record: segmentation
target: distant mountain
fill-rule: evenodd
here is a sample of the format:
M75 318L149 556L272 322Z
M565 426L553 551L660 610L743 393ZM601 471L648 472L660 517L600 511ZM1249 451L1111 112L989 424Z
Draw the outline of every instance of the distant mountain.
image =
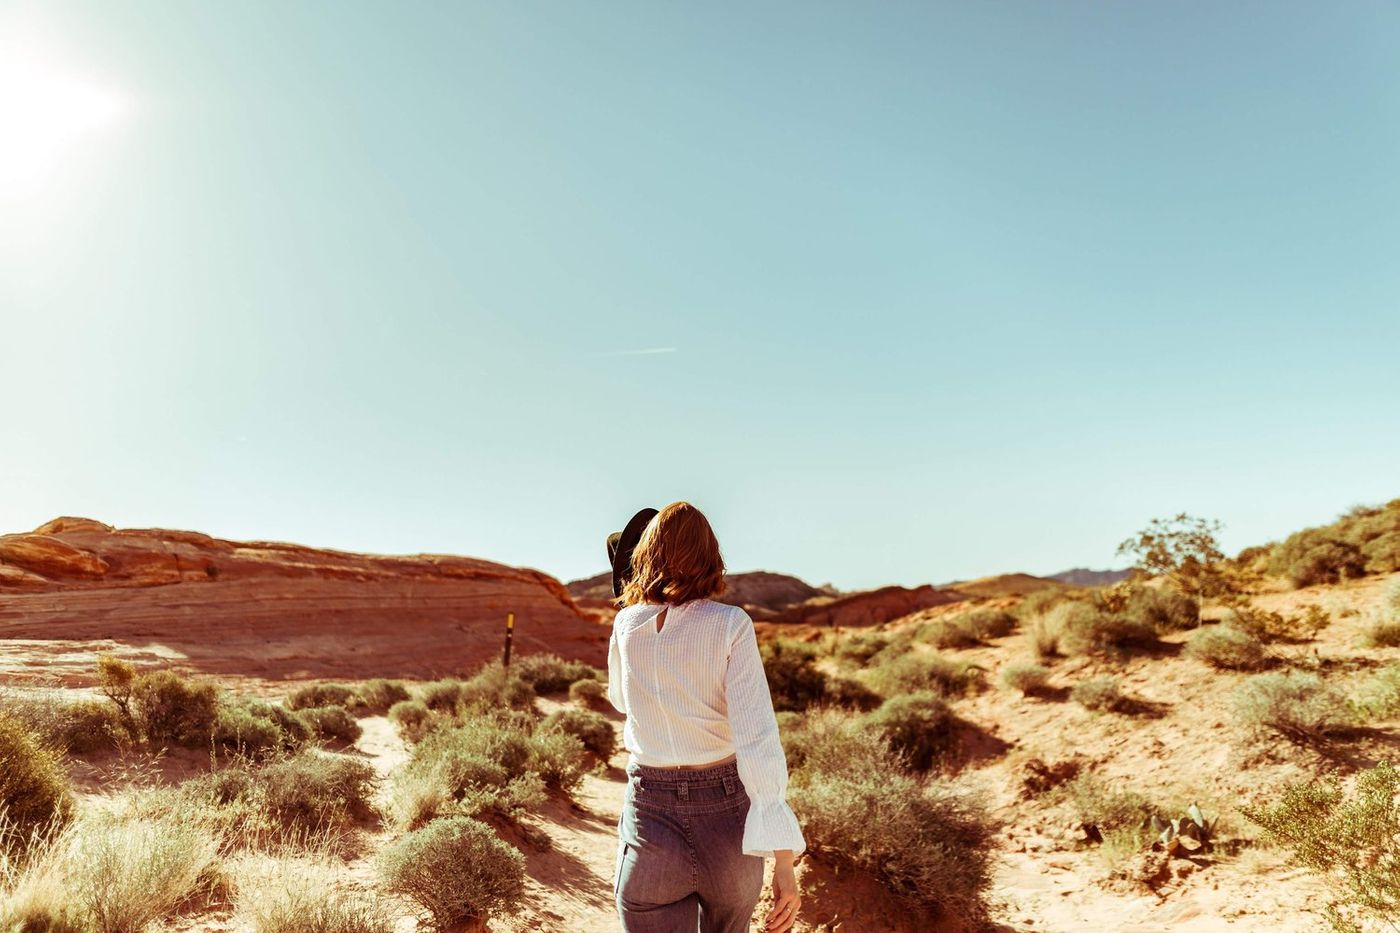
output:
M828 599L841 594L830 585L815 587L794 576L762 571L753 571L726 575L726 591L719 599L724 602L742 606L756 619L768 618L814 599ZM565 586L574 600L582 600L581 606L601 609L612 597L610 571L592 577L573 581Z
M1045 578L1076 586L1101 586L1110 585L1129 578L1132 574L1132 570L1094 570L1086 568L1074 568L1069 570L1049 575Z

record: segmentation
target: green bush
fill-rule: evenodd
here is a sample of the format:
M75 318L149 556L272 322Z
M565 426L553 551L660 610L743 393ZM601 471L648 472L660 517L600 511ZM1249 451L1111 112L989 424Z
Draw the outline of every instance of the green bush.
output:
M536 692L533 686L521 677L514 667L509 670L494 662L484 666L468 680L462 683L458 701L461 707L471 710L490 710L500 708L522 709L528 710L533 708Z
M572 702L589 709L598 710L607 710L612 708L608 695L607 686L599 681L588 679L583 679L572 684L569 689L569 697Z
M1185 649L1186 654L1218 669L1240 671L1257 671L1269 665L1270 659L1263 644L1259 638L1228 623L1223 623L1215 626L1202 628L1192 636Z
M1069 655L1121 655L1137 649L1149 648L1157 644L1157 631L1148 624L1128 616L1101 613L1084 604L1066 604L1052 611L1052 616L1060 615L1058 647Z
M771 697L776 711L800 711L823 701L826 697L828 676L816 667L816 651L804 643L779 638L760 644L764 667Z
M112 750L126 745L131 739L129 728L116 707L107 702L92 700L69 701L56 695L10 698L5 704L9 713L33 732L46 744L76 756Z
M1365 721L1392 718L1400 714L1400 665L1390 665L1377 671L1357 684L1347 704L1358 721Z
M420 690L419 699L428 709L441 712L453 712L460 702L462 695L462 681L451 678L446 678L424 685Z
M379 855L378 864L386 891L413 900L428 914L436 931L453 931L472 924L482 925L493 916L513 913L523 902L526 863L518 850L499 839L489 826L469 817L455 817L436 821L406 835Z
M548 694L568 690L574 683L584 680L599 680L600 671L582 661L569 661L550 653L538 653L523 656L517 659L511 668L512 672L524 682L530 685L536 694Z
M1108 712L1122 712L1130 708L1131 703L1122 693L1118 680L1112 677L1102 676L1079 682L1071 689L1070 698L1091 711Z
M862 721L865 728L881 736L895 752L904 757L915 770L928 770L940 756L949 751L955 744L954 727L957 721L944 700L933 692L921 691L887 699L878 710L866 714Z
M838 868L852 868L872 874L888 888L930 914L945 917L973 928L986 921L985 895L990 885L995 849L993 842L996 826L985 810L968 798L937 789L898 771L870 771L838 773L804 772L789 791L790 803L800 822L810 850Z
M207 746L211 741L217 716L218 692L213 684L188 680L171 671L161 670L138 675L132 683L130 700L132 712L139 734L148 741L194 747Z
M410 741L419 741L427 732L432 715L431 710L422 700L407 700L395 703L388 711L388 717L395 725L403 737Z
M1270 572L1286 576L1296 588L1322 584L1332 584L1362 576L1366 573L1366 558L1358 544L1338 536L1335 528L1314 528L1295 533L1274 549L1268 564Z
M359 739L363 731L360 725L347 709L341 706L326 706L303 709L298 714L305 721L313 733L323 739L331 739L352 743Z
M581 782L585 772L584 745L578 737L564 732L542 732L533 738L530 745L529 769L543 780L545 786L570 795Z
M309 751L302 754L272 763L254 772L255 784L261 788L265 805L270 814L288 826L310 830L326 831L344 827L373 816L372 796L377 779L374 769L362 760L342 755Z
M1249 605L1239 605L1226 610L1221 620L1223 624L1232 626L1263 642L1277 642L1302 643L1314 640L1320 631L1331 623L1330 615L1315 604L1306 606L1302 613L1291 616Z
M357 701L356 689L343 684L313 684L298 688L287 699L287 708L296 711L313 708L334 706L347 707L354 705Z
M577 736L586 748L604 761L609 760L616 751L617 737L611 721L601 714L590 710L563 708L548 715L539 726L541 731L557 730Z
M999 680L1003 688L1016 690L1025 695L1030 695L1043 691L1047 686L1051 673L1050 669L1040 664L1030 663L1008 665L1001 673Z
M921 627L919 637L938 648L961 648L979 646L991 639L1004 636L1013 632L1018 622L1014 615L1004 610L988 609L978 609L946 619L938 620Z
M1191 629L1199 624L1199 603L1191 597L1171 589L1143 586L1132 588L1127 598L1124 614L1142 629L1162 633Z
M1271 729L1295 741L1316 742L1347 730L1353 722L1344 697L1314 674L1290 672L1253 675L1242 684L1236 695L1235 708L1237 719L1245 726Z
M286 735L271 718L257 714L251 704L241 703L221 702L218 707L211 740L218 746L252 758L262 757L289 745Z
M980 667L964 662L953 661L935 654L909 652L897 655L866 670L867 682L880 694L887 697L902 693L928 690L945 697L963 696L979 688L983 682L983 672Z
M1354 932L1372 928L1371 923L1390 929L1400 928L1400 773L1390 764L1384 762L1360 774L1349 792L1335 779L1288 785L1273 805L1241 808L1245 816L1262 828L1269 843L1290 850L1294 862L1312 870L1334 897L1326 916L1335 930Z
M862 631L843 637L837 636L832 643L831 653L839 661L849 665L865 665L891 643L890 636L882 632Z
M0 709L0 817L11 835L0 834L0 849L27 844L31 836L66 822L70 818L73 808L72 790L66 769L56 753L42 743L39 737L6 711Z
M794 777L801 774L844 775L857 778L863 774L896 772L902 763L882 737L867 730L861 718L845 711L833 708L815 708L804 714L786 712L778 714L780 733L787 763Z
M1362 634L1362 643L1364 647L1375 648L1400 646L1400 619L1394 620L1378 620L1369 624Z
M380 678L375 678L358 685L355 690L356 705L374 713L384 713L397 703L410 699L410 693L401 681Z

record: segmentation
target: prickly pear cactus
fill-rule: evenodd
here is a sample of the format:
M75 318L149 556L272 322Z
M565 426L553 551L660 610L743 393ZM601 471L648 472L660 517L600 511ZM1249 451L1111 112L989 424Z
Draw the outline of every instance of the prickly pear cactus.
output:
M1185 816L1164 822L1154 815L1151 824L1156 837L1153 848L1167 851L1167 855L1190 855L1210 850L1217 820L1207 821L1197 804L1193 803L1187 809Z

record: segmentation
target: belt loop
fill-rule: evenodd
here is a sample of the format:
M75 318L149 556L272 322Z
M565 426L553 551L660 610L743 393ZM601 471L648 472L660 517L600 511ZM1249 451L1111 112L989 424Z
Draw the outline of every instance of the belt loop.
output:
M689 787L688 782L679 782L677 789L680 801L684 801L688 800L688 793Z
M734 785L734 781L731 776L726 774L722 779L726 796L731 796L735 793Z

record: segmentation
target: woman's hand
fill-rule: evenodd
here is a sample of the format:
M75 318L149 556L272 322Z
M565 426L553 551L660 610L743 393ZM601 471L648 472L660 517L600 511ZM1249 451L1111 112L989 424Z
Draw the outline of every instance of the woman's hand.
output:
M774 904L766 916L764 930L768 933L784 933L793 927L800 907L801 899L794 873L794 859L790 850L775 851L775 864L772 883Z

